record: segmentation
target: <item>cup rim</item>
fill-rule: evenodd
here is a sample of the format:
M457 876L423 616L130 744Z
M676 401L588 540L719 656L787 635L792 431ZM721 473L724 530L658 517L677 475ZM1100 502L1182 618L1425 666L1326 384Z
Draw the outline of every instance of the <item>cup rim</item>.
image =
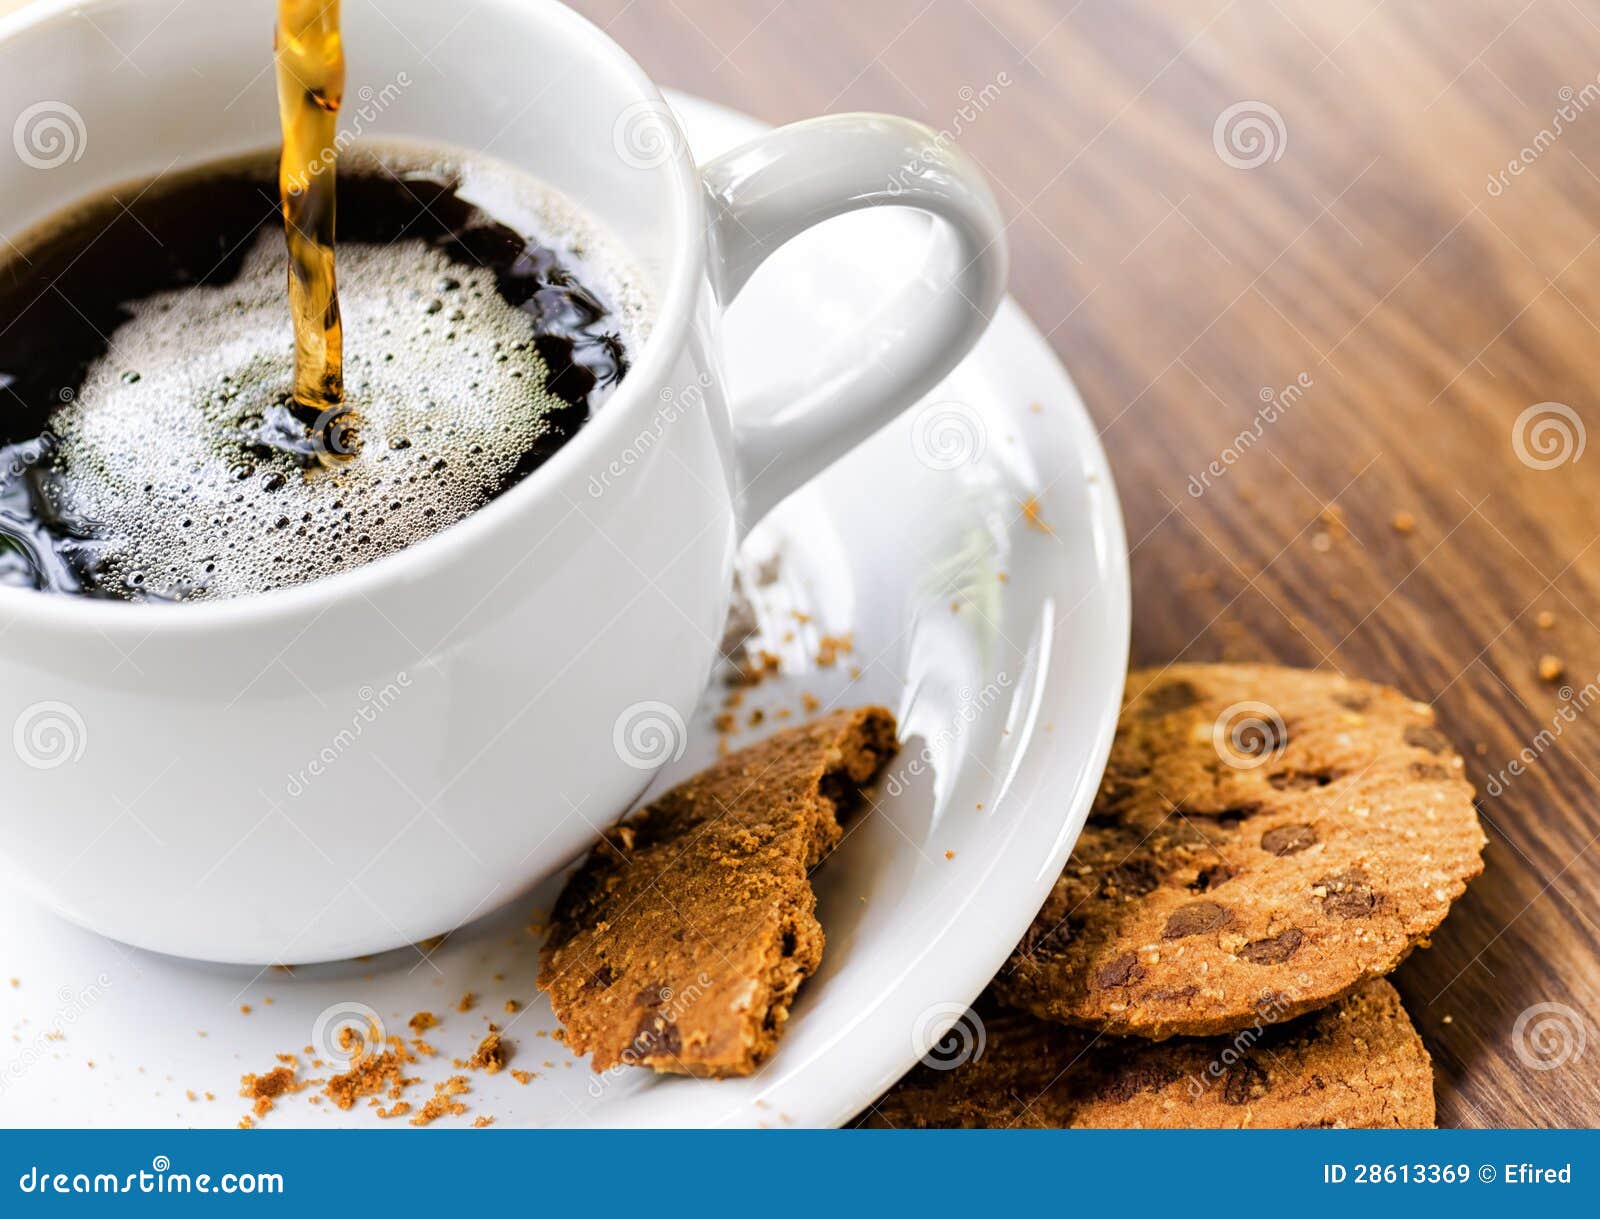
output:
M674 243L664 289L657 293L649 334L628 375L602 407L530 477L449 526L402 549L332 575L285 587L219 600L173 604L105 600L0 585L0 622L43 630L93 630L104 636L211 633L318 615L341 601L378 595L398 585L422 580L451 562L451 550L483 541L491 532L511 527L517 517L566 488L573 491L603 452L615 450L624 424L655 398L650 388L665 379L683 346L703 273L707 245L700 178L678 119L652 79L626 51L594 23L556 0L501 0L500 9L552 25L587 48L632 86L639 100L655 105L673 137L671 157L648 171L668 174L672 184ZM122 6L142 0L37 0L0 20L0 46L31 29L89 11Z

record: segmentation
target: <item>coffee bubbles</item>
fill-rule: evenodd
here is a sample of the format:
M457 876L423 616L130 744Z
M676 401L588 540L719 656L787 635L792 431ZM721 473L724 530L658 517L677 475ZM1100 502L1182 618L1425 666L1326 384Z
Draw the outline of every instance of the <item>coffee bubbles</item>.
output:
M566 404L546 388L549 371L536 349L532 318L500 297L487 269L462 267L420 242L348 247L342 260L343 309L347 324L345 414L308 428L288 410L285 389L291 377L281 246L263 233L232 284L170 291L136 303L131 319L110 336L110 352L91 367L79 392L52 419L58 444L48 489L63 512L93 522L106 555L104 576L130 585L231 597L327 576L413 544L479 508L502 487Z

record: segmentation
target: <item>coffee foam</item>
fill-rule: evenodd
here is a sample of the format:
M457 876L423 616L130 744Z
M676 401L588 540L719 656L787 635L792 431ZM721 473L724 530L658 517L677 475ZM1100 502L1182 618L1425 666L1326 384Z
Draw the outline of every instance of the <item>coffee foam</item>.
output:
M157 294L131 306L132 317L112 334L108 354L92 366L75 398L54 414L50 427L59 441L49 490L63 512L91 523L109 577L152 592L227 598L335 574L413 544L472 513L499 490L563 403L545 389L547 370L532 344L532 321L498 295L491 272L455 263L422 242L340 247L340 297L345 330L345 401L355 417L359 453L347 463L304 467L286 453L252 454L249 438L292 381L292 335L285 301L282 238L267 232L258 239L233 283Z

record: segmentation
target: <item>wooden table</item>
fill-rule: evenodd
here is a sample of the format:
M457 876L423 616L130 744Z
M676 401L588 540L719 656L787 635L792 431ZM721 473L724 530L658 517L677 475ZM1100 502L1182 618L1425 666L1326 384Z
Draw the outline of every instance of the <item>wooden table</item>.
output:
M1135 586L1134 661L1232 658L1320 666L1394 683L1430 702L1467 756L1489 838L1486 870L1427 951L1412 957L1396 979L1436 1059L1441 1125L1600 1124L1599 812L1600 708L1564 719L1600 685L1600 460L1538 425L1600 422L1600 12L1586 0L1170 0L577 0L661 80L778 121L851 108L901 111L952 133L988 170L1010 223L1014 290L1076 377L1109 450L1127 516ZM1588 1046L1552 1070L1517 1052L1517 1020L1542 1003ZM1541 654L1561 659L1567 676L1550 683L1537 675ZM1499 777L1525 749L1535 751L1523 774ZM1265 397L1285 405L1261 423Z
M1436 1060L1441 1125L1600 1125L1599 707L1565 721L1561 688L1600 684L1600 462L1545 426L1600 425L1600 13L1588 0L1349 0L1171 0L579 0L660 79L777 121L854 108L899 111L951 132L988 170L1012 227L1013 289L1073 373L1100 428L1118 481L1132 545L1135 662L1236 658L1319 666L1393 683L1429 702L1467 757L1488 836L1487 868L1427 951L1414 955L1396 979ZM1552 1070L1515 1048L1518 1016L1539 1003L1564 1006L1552 1016L1588 1044ZM1523 774L1490 781L1526 748L1537 754ZM1540 680L1542 654L1562 660L1566 677ZM1265 397L1287 403L1258 427Z

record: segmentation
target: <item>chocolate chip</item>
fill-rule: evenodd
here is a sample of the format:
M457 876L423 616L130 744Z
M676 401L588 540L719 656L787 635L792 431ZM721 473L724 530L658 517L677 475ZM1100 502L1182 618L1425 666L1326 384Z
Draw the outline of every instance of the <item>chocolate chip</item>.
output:
M1246 1104L1265 1095L1269 1086L1269 1078L1266 1071L1249 1058L1242 1058L1230 1066L1224 1081L1223 1096L1225 1103L1236 1106Z
M1403 736L1406 743L1436 754L1444 753L1450 749L1449 741L1434 728L1421 725L1409 725L1405 728Z
M1303 941L1303 933L1296 928L1290 928L1276 936L1253 941L1246 944L1238 950L1237 956L1251 963L1261 965L1280 964L1292 957Z
M1353 692L1341 692L1333 695L1333 701L1346 709L1358 712L1365 711L1371 703L1368 696L1364 694Z
M1185 938L1219 929L1232 921L1232 911L1214 902L1200 901L1186 904L1174 910L1168 919L1162 934L1164 939Z
M1182 810L1186 813L1206 816L1225 826L1232 826L1260 812L1262 806L1258 801L1243 804L1231 805L1216 809L1210 809L1203 807L1187 807Z
M1179 987L1154 990L1149 993L1148 998L1153 1001L1177 1001L1189 999L1198 994L1198 986L1191 984Z
M1041 934L1036 934L1031 926L1022 946L1023 953L1029 955L1037 953L1053 955L1065 952L1076 936L1077 929L1071 920L1063 919Z
M1195 880L1188 887L1195 892L1208 892L1218 887L1233 877L1236 873L1227 863L1218 863L1199 870Z
M1201 701L1201 694L1190 682L1180 680L1154 688L1145 695L1140 713L1143 718L1156 718L1192 707Z
M1106 875L1102 887L1102 896L1138 897L1146 895L1158 887L1160 880L1159 870L1154 862L1145 856L1124 861Z
M1181 1073L1171 1066L1134 1062L1118 1070L1112 1075L1096 1083L1094 1089L1097 1098L1106 1101L1123 1103L1142 1093L1158 1091L1181 1078Z
M653 1009L644 1013L630 1046L631 1051L636 1058L646 1058L657 1055L677 1055L682 1049L681 1036L676 1025L661 1018Z
M1414 762L1409 766L1409 773L1411 778L1418 781L1445 781L1452 777L1451 772L1446 768L1437 764L1430 763Z
M1260 843L1262 849L1278 857L1288 856L1305 850L1318 843L1318 838L1311 826L1303 824L1292 824L1272 828L1263 833Z
M1093 983L1097 989L1107 989L1130 985L1143 977L1146 971L1138 962L1134 952L1126 952L1118 956L1099 969L1094 976Z
M1090 822L1117 821L1116 810L1139 792L1142 782L1150 773L1151 767L1146 764L1113 761L1108 766L1102 778L1100 790L1090 816Z
M1248 751L1254 758L1268 758L1280 753L1287 747L1289 736L1287 725L1270 716L1260 723L1258 738L1247 738Z
M1268 775L1268 782L1273 788L1283 791L1305 791L1327 786L1336 776L1330 771L1318 771L1304 772L1280 771Z
M1327 895L1323 904L1325 911L1346 919L1366 917L1374 911L1378 903L1378 898L1361 869L1353 868L1340 873L1327 875L1314 883L1327 889Z
M603 964L593 972L586 985L593 989L606 989L614 982L614 972L609 964Z

